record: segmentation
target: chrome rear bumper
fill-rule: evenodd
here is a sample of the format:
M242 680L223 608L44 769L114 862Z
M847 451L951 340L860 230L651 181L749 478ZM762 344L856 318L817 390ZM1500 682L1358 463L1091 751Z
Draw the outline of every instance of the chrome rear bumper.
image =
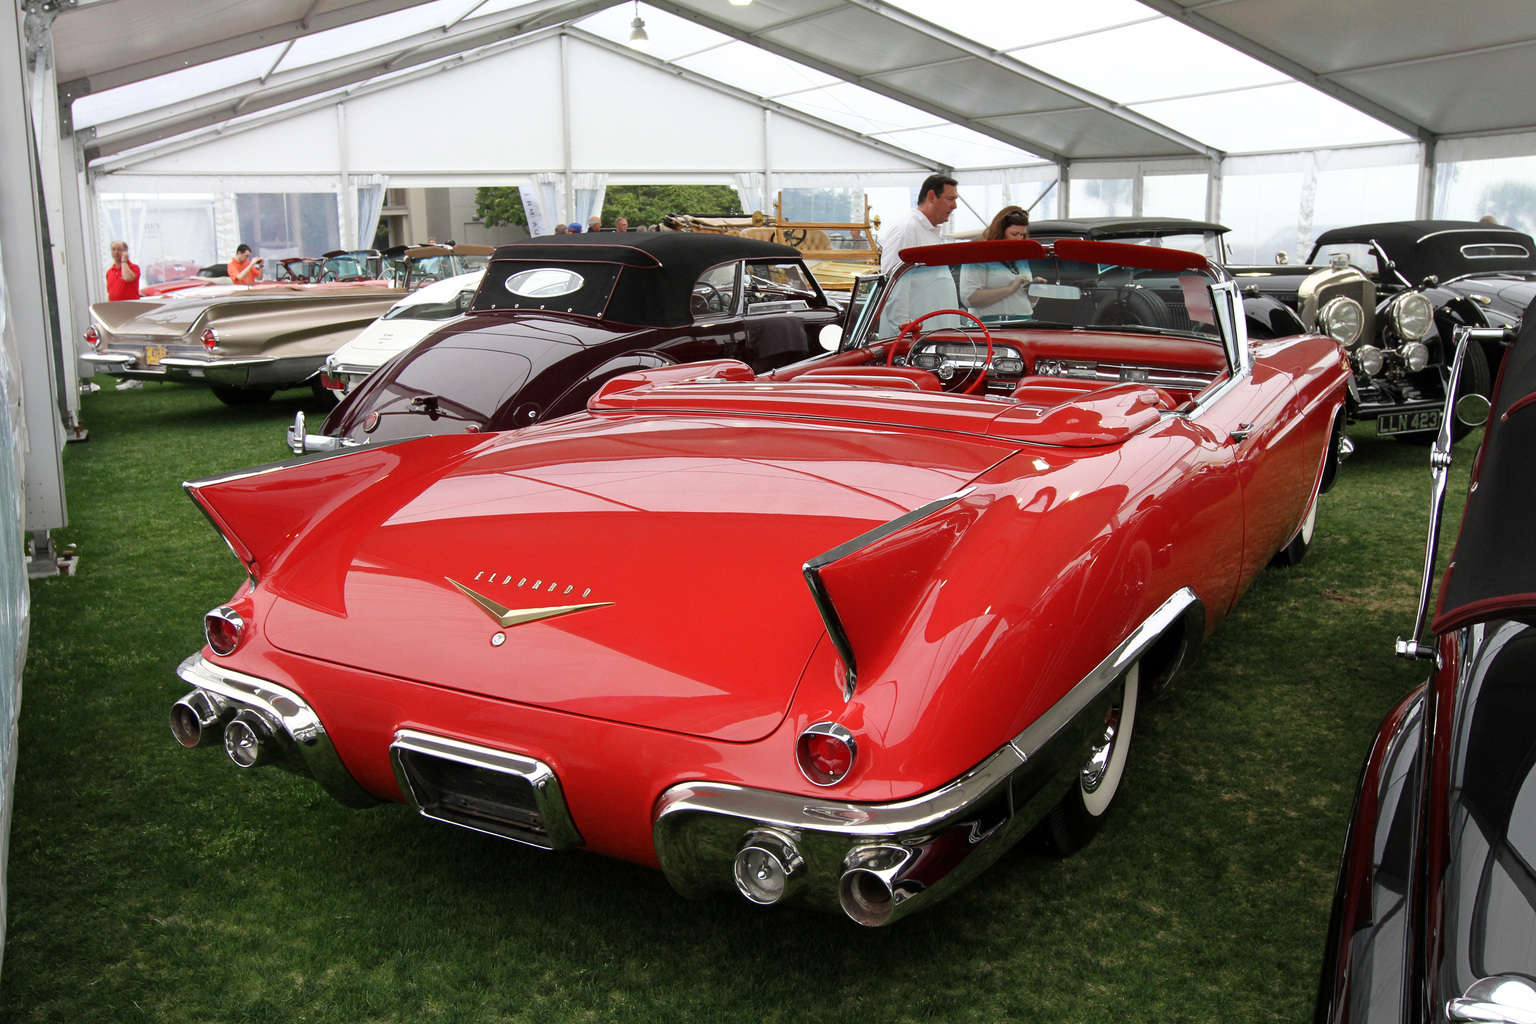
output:
M1115 695L1112 684L1182 622L1181 645L1160 672L1163 682L1185 663L1204 637L1205 607L1187 587L1174 595L1043 716L969 772L934 791L903 801L879 804L843 802L703 781L680 784L666 791L658 803L652 836L661 867L676 890L690 898L735 885L753 903L794 900L831 911L839 907L860 925L884 925L937 900L979 874L1041 821L1075 783L1087 752ZM744 855L763 863L767 850L778 862L768 867L782 875L782 895L769 901L736 879Z
M171 729L178 742L189 747L205 745L223 738L227 752L236 763L246 768L267 762L314 779L334 798L348 807L363 808L385 802L366 792L347 771L316 713L296 693L277 684L213 664L199 653L184 659L176 674L194 690L172 707Z

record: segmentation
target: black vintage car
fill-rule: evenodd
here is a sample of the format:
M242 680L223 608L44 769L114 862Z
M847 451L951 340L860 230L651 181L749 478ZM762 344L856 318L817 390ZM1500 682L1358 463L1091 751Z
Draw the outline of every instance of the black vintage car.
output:
M1398 435L1428 443L1438 429L1449 367L1449 339L1456 326L1499 327L1518 324L1522 310L1536 295L1536 244L1528 234L1495 225L1455 221L1402 221L1332 229L1320 236L1306 264L1231 265L1221 240L1228 228L1211 222L1149 217L1040 221L1031 225L1031 237L1049 238L1065 236L1143 242L1203 252L1242 282L1252 336L1271 337L1259 322L1273 310L1253 300L1276 300L1300 317L1307 327L1327 333L1348 348L1356 375L1349 415L1356 420L1374 421L1379 435ZM1500 355L1499 346L1481 343L1469 358L1460 383L1462 392L1489 393ZM1453 423L1459 437L1465 428Z
M792 247L727 235L661 232L622 234L604 233L546 237L497 248L468 312L381 367L347 395L326 419L320 435L305 434L302 412L288 434L289 448L297 453L439 433L510 429L580 410L603 383L621 374L673 364L735 358L764 373L822 352L821 331L842 318Z
M1228 268L1255 292L1277 296L1346 345L1355 368L1356 398L1351 410L1354 418L1374 421L1378 433L1429 442L1438 430L1449 370L1450 337L1457 326L1500 327L1518 324L1522 310L1536 294L1536 244L1528 234L1495 225L1456 221L1405 221L1338 228L1321 234L1306 265ZM1502 353L1497 344L1479 342L1468 355L1461 379L1460 392L1488 393ZM1453 422L1458 437L1466 428Z
M1536 547L1517 540L1536 495L1536 314L1527 313L1507 360L1474 471L1461 529L1442 587L1428 642L1421 641L1450 452L1449 425L1441 430L1432 462L1436 481L1420 611L1413 635L1397 642L1400 656L1427 659L1433 667L1429 682L1404 698L1383 721L1361 775L1339 874L1315 1013L1316 1024L1355 1022L1536 1021ZM1513 328L1470 330L1465 353L1508 339Z

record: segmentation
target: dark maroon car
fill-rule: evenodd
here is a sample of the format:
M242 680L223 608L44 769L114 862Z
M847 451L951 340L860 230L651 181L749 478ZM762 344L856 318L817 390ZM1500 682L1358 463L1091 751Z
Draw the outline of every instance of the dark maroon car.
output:
M1450 462L1450 414L1444 415L1432 462L1436 486L1419 615L1412 637L1397 641L1399 655L1427 660L1432 668L1428 683L1404 697L1383 722L1362 773L1339 875L1315 1016L1317 1024L1377 1022L1536 1022L1536 549L1523 531L1536 497L1536 310L1531 306L1504 361L1490 416L1485 403L1463 421L1487 421L1461 526L1427 640L1422 640L1439 520ZM1460 344L1451 382L1479 345L1508 343L1516 328L1458 329Z
M821 331L840 322L842 310L830 303L794 248L735 236L685 233L596 233L539 238L498 248L467 313L386 364L352 391L326 419L320 435L306 435L302 415L289 432L289 447L297 453L451 432L511 429L580 410L603 383L621 374L673 364L722 359L741 360L761 374L822 352Z

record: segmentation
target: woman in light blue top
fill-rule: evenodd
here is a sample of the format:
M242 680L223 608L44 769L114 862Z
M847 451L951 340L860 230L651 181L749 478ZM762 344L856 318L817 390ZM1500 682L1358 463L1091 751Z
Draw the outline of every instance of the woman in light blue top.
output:
M1010 260L996 263L968 265L961 270L959 295L967 307L980 316L1029 316L1033 309L1026 290L1032 279L1028 264ZM1016 239L1020 240L1029 238L1028 212L1017 206L1008 206L999 211L982 236L982 240Z

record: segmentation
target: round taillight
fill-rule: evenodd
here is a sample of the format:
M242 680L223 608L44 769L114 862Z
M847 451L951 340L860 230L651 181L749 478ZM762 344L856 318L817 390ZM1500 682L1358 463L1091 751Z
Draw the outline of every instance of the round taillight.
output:
M204 621L206 639L209 647L218 655L225 656L233 653L242 639L245 626L242 617L230 606L223 606L207 613Z
M365 417L363 423L362 428L365 433L373 433L377 428L380 421L380 417L378 411L370 411Z
M101 339L99 333L94 326L89 326L84 333L84 339L94 348L99 349L101 343Z
M857 756L857 745L852 733L842 726L831 722L822 722L808 727L797 740L797 761L802 774L816 786L831 786L840 782L850 773Z
M219 338L215 330L211 328L206 328L201 335L201 341L206 350L212 351L216 349L218 344Z

